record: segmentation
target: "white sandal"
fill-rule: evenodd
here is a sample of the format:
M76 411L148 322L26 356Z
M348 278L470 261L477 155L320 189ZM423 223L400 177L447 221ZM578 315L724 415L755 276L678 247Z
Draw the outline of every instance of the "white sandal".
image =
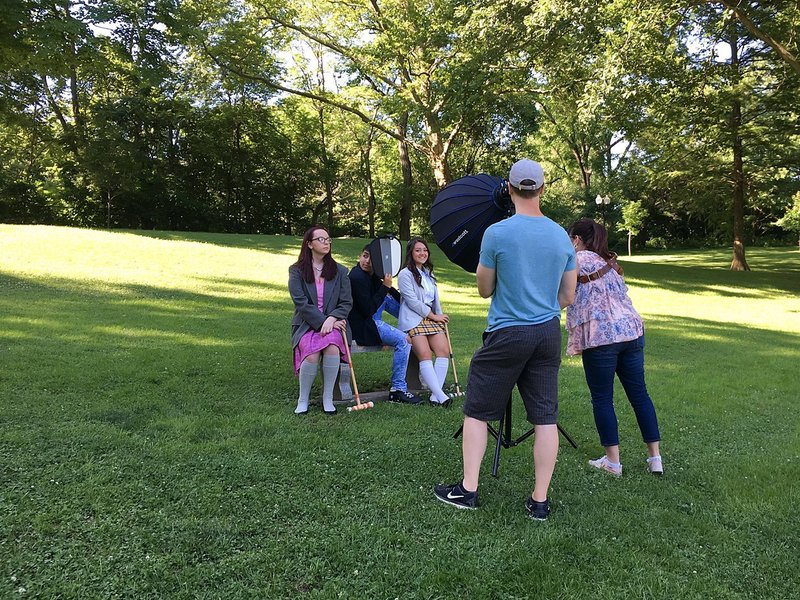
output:
M663 475L663 466L661 456L656 456L647 458L647 465L648 469L651 474L659 476Z

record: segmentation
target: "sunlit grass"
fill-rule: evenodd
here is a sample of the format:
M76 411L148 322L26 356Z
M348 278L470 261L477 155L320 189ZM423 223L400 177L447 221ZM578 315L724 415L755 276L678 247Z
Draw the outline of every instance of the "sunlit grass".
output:
M563 443L552 491L556 509L549 523L533 523L524 516L521 504L531 485L530 445L502 451L501 478L482 477L482 509L466 515L435 502L430 486L459 476L460 446L451 436L460 423L460 411L380 404L373 410L328 418L315 409L303 420L291 414L298 387L290 369L288 267L297 258L297 237L88 230L0 225L0 556L2 597L351 598L793 598L800 520L797 515L800 454L797 367L800 356L800 254L794 248L749 248L750 273L729 272L730 250L684 251L622 258L632 298L647 322L647 381L659 414L667 475L659 481L645 473L643 449L630 407L618 403L625 476L619 481L588 471L586 460L601 455L579 359L564 357L560 391L561 423L579 443L577 451ZM485 324L487 301L477 296L473 278L433 251L462 385ZM355 356L359 387L365 390L388 387L390 356L377 353ZM351 267L365 240L335 239L336 259ZM522 408L515 402L515 435L523 432Z

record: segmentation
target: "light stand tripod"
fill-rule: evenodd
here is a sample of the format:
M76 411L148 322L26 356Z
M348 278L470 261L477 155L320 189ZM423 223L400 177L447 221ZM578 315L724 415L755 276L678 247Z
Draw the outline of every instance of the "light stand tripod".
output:
M500 419L496 430L491 423L487 423L488 431L496 440L495 449L495 453L492 465L492 475L497 478L498 475L501 447L509 448L516 446L535 433L535 428L532 428L521 436L515 439L512 438L512 396L509 396L504 415ZM577 445L569 434L562 428L560 424L556 424L559 432L568 442L573 448L577 449ZM453 436L454 439L458 438L463 432L463 423Z

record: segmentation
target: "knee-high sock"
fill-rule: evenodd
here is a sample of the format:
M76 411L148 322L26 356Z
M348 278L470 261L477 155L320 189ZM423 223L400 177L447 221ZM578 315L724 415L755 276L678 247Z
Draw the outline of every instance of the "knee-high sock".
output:
M294 413L302 413L308 411L310 393L318 371L318 364L309 362L308 360L304 360L301 364L299 371L299 379L300 389L297 407Z
M339 382L339 387L342 399L345 400L351 400L353 397L353 392L350 383L350 366L346 363L341 363L340 367Z
M434 369L441 388L443 386L446 379L449 363L448 358L444 357L437 357L434 364Z
M431 392L431 399L436 402L441 403L447 401L448 397L443 391L439 382L431 360L425 360L419 362L420 379L426 384Z
M340 358L338 354L334 355L323 355L322 363L323 381L323 394L322 398L324 410L329 412L335 410L333 399L333 391L335 382L340 370Z

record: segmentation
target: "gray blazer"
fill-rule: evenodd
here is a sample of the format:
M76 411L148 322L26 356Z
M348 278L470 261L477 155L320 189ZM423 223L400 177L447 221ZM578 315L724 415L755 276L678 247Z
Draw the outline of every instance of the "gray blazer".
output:
M291 323L291 336L292 348L295 348L304 334L311 329L319 331L326 318L331 316L337 319L346 319L352 307L352 299L350 283L347 269L343 266L337 264L337 273L333 280L324 282L324 293L323 312L319 311L317 307L317 295L315 283L308 283L304 281L298 268L293 265L289 270L289 276L288 289L295 307ZM352 337L348 327L348 340Z
M402 297L398 317L398 329L406 332L415 327L426 317L431 313L438 314L442 313L438 290L438 286L435 286L433 306L428 306L424 301L424 289L417 284L412 273L405 267L398 273L398 289Z

